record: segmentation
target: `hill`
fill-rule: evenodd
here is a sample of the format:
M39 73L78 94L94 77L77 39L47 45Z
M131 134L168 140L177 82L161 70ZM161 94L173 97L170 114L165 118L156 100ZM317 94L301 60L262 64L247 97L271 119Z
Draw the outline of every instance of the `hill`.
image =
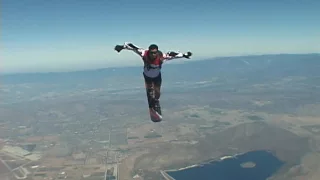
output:
M300 159L304 154L310 150L308 147L308 139L299 136L287 130L270 125L260 121L257 122L241 124L237 126L229 128L224 131L217 133L209 135L205 138L208 143L210 142L217 147L218 151L229 153L240 152L247 152L253 150L269 150L274 152L277 156L279 158L289 164L294 164L298 163Z
M172 144L168 143L160 145L150 150L150 153L143 155L136 159L134 170L137 171L140 169L156 170L165 169L175 169L207 161L226 155L230 155L247 152L253 150L268 150L272 152L281 160L285 161L286 164L283 171L287 170L291 167L299 163L300 159L310 150L308 146L308 139L299 137L291 132L262 122L255 122L251 123L247 123L238 125L217 133L209 135L202 139L197 139L198 144Z

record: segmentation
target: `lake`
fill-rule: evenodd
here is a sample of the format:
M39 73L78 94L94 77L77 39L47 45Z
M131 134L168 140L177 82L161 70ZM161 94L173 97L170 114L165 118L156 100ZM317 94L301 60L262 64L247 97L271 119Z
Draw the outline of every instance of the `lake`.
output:
M272 175L285 163L281 161L271 153L267 151L253 151L242 154L231 158L227 158L220 161L213 161L207 164L200 166L190 168L179 171L175 171L167 172L170 176L177 180L193 180L197 179L206 180L237 180L241 179L252 180L265 180Z

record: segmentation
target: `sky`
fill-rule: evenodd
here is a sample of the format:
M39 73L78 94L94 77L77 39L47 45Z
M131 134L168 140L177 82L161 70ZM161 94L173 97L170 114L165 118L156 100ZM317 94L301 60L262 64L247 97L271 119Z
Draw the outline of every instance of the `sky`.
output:
M182 1L170 0L153 1L149 0L91 0L1 0L1 48L0 73L15 72L33 72L64 71L121 66L131 66L142 65L142 62L137 55L129 51L123 51L119 54L114 51L114 46L126 42L131 42L146 49L150 43L157 43L163 52L171 50L183 52L193 51L193 60L197 60L211 57L258 54L291 53L320 53L320 0L270 0L266 1L242 0L186 0Z

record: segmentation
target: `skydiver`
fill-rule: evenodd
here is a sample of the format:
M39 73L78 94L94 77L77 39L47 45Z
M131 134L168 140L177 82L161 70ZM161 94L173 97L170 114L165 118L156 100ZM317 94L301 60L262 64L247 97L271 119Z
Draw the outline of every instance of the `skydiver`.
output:
M190 56L192 56L192 52L182 53L178 52L170 51L166 53L165 54L161 52L156 44L151 44L148 48L147 50L137 46L132 43L128 42L126 42L122 45L116 45L114 49L119 53L123 49L127 50L131 50L137 54L141 57L144 63L144 69L143 74L145 82L146 87L149 93L152 85L154 85L155 95L155 99L153 99L148 96L149 109L151 110L159 116L161 117L161 112L158 113L157 110L152 108L153 107L157 107L159 104L160 93L162 81L161 72L162 64L166 61L179 58L185 58L190 59ZM152 106L155 105L157 106Z

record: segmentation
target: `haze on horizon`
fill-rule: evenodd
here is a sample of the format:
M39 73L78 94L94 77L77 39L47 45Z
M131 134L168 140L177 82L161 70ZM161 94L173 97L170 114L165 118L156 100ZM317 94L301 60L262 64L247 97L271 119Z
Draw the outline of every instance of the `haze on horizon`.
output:
M141 65L140 59L131 52L124 52L119 55L113 49L114 45L129 41L145 48L151 43L157 43L163 51L173 50L186 51L192 51L194 55L193 60L218 56L225 56L259 54L290 53L320 53L320 26L319 22L320 12L320 1L315 0L301 1L281 1L272 0L263 2L259 1L245 0L240 2L216 0L205 0L200 3L191 0L181 1L148 1L144 0L131 2L122 0L116 1L106 1L100 0L90 1L80 0L56 1L28 0L22 1L2 0L2 53L1 73L28 72L69 71L103 67Z

